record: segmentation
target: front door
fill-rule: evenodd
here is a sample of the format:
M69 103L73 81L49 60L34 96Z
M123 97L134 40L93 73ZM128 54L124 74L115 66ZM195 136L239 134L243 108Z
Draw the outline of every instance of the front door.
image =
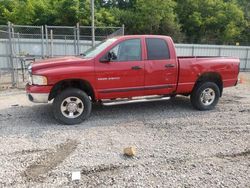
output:
M112 48L108 53L112 54L112 58L110 62L103 63L97 60L96 71L96 78L97 86L98 98L102 99L119 98L138 96L143 95L144 81L144 63L142 60L142 43L141 39L134 38L136 39L129 39L122 41Z

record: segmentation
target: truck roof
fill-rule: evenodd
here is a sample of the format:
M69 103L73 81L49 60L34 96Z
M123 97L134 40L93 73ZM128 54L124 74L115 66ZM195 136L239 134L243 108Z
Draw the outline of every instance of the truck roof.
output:
M122 36L116 36L112 38L118 38L116 39L123 38L139 38L144 37L159 38L167 38L171 39L171 37L164 35L126 35Z

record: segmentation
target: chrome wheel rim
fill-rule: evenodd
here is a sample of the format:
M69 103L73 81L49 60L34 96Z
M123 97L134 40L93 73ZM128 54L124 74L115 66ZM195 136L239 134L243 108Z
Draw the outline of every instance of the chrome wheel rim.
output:
M212 104L214 102L215 98L215 92L214 90L210 88L205 88L207 89L203 90L200 96L200 100L203 105L208 106Z
M84 105L82 101L82 100L77 97L68 97L66 98L65 98L61 104L61 111L64 116L68 118L72 118L70 119L76 118L82 114L84 110Z

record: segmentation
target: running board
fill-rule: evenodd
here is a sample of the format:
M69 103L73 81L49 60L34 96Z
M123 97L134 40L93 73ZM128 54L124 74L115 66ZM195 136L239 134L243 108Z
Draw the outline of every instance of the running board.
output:
M107 106L119 105L124 104L138 103L143 102L149 102L158 101L169 100L170 98L171 97L161 96L154 97L156 96L152 96L148 97L135 97L131 99L127 99L113 100L108 100L102 101L102 105Z

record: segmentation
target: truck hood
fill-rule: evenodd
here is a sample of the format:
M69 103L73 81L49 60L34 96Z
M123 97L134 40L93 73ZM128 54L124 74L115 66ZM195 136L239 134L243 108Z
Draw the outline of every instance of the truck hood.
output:
M81 57L73 56L66 56L68 57L52 58L51 58L34 62L33 64L32 62L32 71L34 71L42 69L46 69L59 66L68 66L74 64L82 63L91 61L91 59L85 59Z

